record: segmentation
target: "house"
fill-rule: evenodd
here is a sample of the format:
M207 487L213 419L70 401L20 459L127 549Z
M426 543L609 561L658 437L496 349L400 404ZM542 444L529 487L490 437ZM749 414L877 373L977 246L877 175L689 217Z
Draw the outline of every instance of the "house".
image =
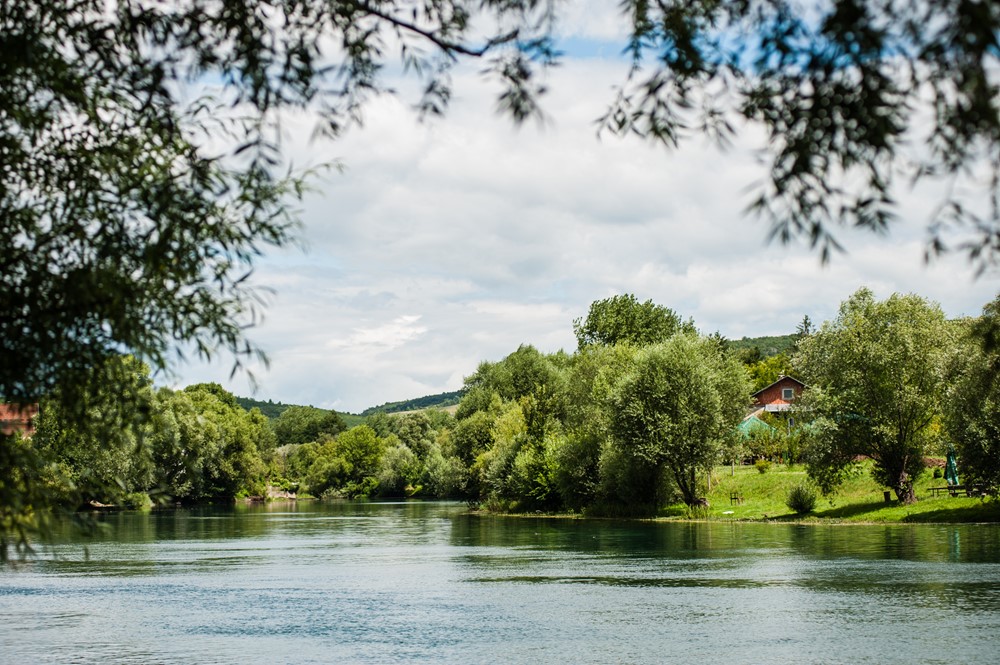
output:
M779 413L789 411L795 401L805 389L807 385L792 377L782 375L773 383L752 394L754 412L764 411L771 413Z
M35 433L34 419L40 409L37 404L24 405L10 404L0 404L0 434L8 436L20 431L24 436L29 437Z

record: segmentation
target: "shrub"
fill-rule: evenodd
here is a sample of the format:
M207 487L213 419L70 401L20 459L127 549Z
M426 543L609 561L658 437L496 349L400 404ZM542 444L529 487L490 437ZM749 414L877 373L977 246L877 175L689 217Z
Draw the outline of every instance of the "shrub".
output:
M707 519L711 514L709 502L706 499L702 498L697 500L694 504L688 506L688 517L691 519Z
M799 484L790 490L786 501L786 505L797 514L804 515L813 511L817 500L816 493L811 487L803 484Z
M153 502L147 494L143 492L133 492L125 495L121 502L122 507L128 510L147 511L151 510L153 506Z
M758 459L755 463L755 467L759 473L764 474L770 469L771 465L771 461L761 458L763 459Z

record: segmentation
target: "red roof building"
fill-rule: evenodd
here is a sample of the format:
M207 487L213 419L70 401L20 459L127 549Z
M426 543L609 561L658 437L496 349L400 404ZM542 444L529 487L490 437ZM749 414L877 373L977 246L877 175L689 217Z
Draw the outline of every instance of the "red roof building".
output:
M0 404L0 434L7 436L11 435L18 431L28 438L35 433L34 419L40 409L37 404L26 405L8 404Z
M796 400L806 387L804 383L792 377L786 376L780 376L778 380L753 394L754 409L773 413L788 411Z

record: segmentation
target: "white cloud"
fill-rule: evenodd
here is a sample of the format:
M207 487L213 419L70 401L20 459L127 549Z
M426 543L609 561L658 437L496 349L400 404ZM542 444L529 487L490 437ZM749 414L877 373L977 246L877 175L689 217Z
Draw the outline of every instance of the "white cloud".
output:
M347 351L352 353L371 354L377 354L392 350L411 342L427 332L427 328L415 324L422 318L418 315L405 315L396 318L392 322L368 328L354 328L351 336L347 339L335 338L330 339L325 346L329 349Z
M455 106L446 120L419 124L403 99L378 98L366 111L366 125L335 144L308 144L309 119L295 118L287 124L297 164L343 158L347 171L328 175L306 203L303 218L309 252L281 251L263 260L254 280L275 290L264 324L250 335L272 355L271 369L259 372L259 397L357 411L376 404L458 388L481 360L497 360L526 342L544 351L575 348L571 324L594 300L626 291L671 307L706 331L733 337L789 333L807 313L816 323L833 316L840 301L865 284L883 298L895 291L914 292L940 302L949 315L974 314L995 294L995 281L974 279L963 258L954 256L925 267L922 260L924 226L936 192L927 188L903 193L900 221L888 239L844 231L849 252L822 268L816 255L802 247L765 246L766 226L745 217L746 187L761 175L746 145L723 153L695 139L673 154L636 140L596 139L594 121L610 98L611 85L624 74L620 61L570 60L550 75L549 123L515 128L493 113L492 90L465 72L458 73ZM245 380L228 381L228 367L194 365L183 371L186 381L218 380L242 395L250 392Z

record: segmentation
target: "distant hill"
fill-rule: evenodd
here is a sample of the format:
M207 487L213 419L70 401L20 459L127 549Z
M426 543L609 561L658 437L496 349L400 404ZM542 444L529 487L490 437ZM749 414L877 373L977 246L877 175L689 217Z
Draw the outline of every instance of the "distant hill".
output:
M348 429L365 423L366 417L362 415L346 413L347 412L338 412Z
M271 400L265 401L256 400L251 398L235 396L236 401L243 409L248 411L254 408L258 408L264 415L270 419L274 419L280 416L283 411L292 405L279 402L276 403Z
M416 398L404 401L390 402L364 410L361 415L367 416L377 412L395 413L433 408L444 408L458 404L465 391L460 390Z
M268 419L275 419L279 417L283 411L292 406L298 406L300 405L287 404L270 400L266 401L257 400L245 397L235 396L237 402L243 409L248 410L257 407ZM363 416L341 412L337 412L341 417L347 427L350 428L363 423L365 419Z
M799 336L795 334L790 334L779 336L764 336L751 338L745 337L738 340L727 340L729 347L736 350L757 348L764 358L784 353L791 353Z

